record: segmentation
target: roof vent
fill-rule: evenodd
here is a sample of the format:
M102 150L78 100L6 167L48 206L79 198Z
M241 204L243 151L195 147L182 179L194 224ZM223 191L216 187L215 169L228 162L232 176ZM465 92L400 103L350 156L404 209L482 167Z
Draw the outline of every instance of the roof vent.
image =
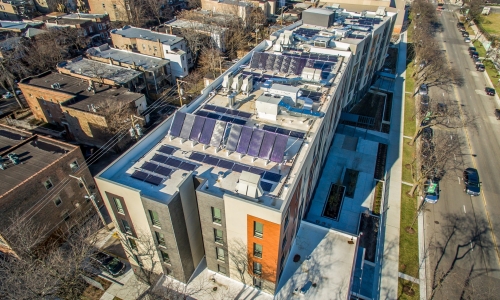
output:
M242 171L239 180L237 184L236 191L239 194L245 195L252 198L257 199L263 195L263 191L260 185L260 175L252 173L246 171Z

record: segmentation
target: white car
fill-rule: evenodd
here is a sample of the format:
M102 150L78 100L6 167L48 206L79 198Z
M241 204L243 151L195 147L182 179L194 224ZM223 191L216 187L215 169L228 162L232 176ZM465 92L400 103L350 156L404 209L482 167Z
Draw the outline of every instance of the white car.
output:
M469 37L465 37L464 40L464 42L468 43L472 42L471 41Z
M9 92L5 93L3 96L2 94L2 98L7 99L13 98L14 97L12 93Z

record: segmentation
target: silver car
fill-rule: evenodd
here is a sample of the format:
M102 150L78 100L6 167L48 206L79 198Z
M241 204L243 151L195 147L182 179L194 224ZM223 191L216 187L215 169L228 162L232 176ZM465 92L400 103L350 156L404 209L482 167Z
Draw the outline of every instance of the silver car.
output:
M425 84L420 85L419 90L419 94L422 95L428 95L428 88L427 84L423 83Z

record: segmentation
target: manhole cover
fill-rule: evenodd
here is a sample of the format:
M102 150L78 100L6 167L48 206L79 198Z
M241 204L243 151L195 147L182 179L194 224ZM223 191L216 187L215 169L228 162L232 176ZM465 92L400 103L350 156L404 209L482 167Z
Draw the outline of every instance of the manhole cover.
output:
M440 222L438 221L434 221L435 224L440 224Z

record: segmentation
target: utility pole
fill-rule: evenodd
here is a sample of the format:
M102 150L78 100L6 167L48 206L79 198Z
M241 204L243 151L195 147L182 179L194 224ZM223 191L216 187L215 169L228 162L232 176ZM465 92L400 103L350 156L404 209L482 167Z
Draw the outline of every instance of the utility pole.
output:
M72 176L74 175L68 175L71 177L78 180L83 186L84 187L87 194L86 199L90 199L93 205L103 224L109 232L109 227L108 227L104 218L104 217L100 211L98 206L95 200L96 199L95 194L91 194L86 185L86 184L82 178L83 177Z
M179 98L181 108L183 105L182 97L184 93L184 91L181 87L180 83L182 83L186 84L188 82L180 80L176 78L176 81Z

